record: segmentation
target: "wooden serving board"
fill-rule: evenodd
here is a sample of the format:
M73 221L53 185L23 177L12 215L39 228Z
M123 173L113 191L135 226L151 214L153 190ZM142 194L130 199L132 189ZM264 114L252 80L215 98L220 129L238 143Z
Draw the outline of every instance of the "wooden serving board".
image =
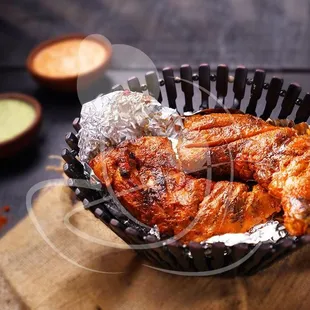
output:
M83 210L73 215L70 220L73 226L87 234L104 240L113 241L124 248L118 249L91 242L80 237L69 230L64 223L64 215L73 210L78 211L82 209L80 203L73 204L71 190L62 186L54 186L41 191L34 204L33 211L41 229L40 234L29 215L0 240L0 268L6 278L23 303L31 309L170 309L281 309L310 309L310 247L306 247L262 272L250 277L225 278L221 277L185 277L167 274L152 269L146 266L147 262L141 261L125 244L100 222L89 213ZM42 231L55 248L54 250L42 237ZM71 261L64 259L65 254ZM94 268L97 272L89 271Z

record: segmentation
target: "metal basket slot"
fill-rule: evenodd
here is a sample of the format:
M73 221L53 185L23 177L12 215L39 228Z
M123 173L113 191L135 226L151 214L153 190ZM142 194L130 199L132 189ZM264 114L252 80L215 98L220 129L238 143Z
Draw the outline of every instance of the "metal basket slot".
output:
M130 237L126 232L127 227L121 223L117 220L113 218L112 218L109 223L109 227L122 239L127 243L130 244L136 244L136 241L132 238L130 238Z
M76 188L74 192L75 192L76 197L81 201L83 201L87 196L88 198L87 192L86 192L79 188Z
M86 179L86 177L83 171L83 168L81 169L73 164L65 163L63 166L64 173L70 178L77 179Z
M310 244L310 234L302 236L299 238L299 244L302 246L308 244Z
M81 187L77 187L75 191L75 193L80 200L83 201L85 198L92 199L92 201L98 200L102 197L100 193L100 192L97 191L90 188Z
M283 100L282 104L282 108L279 114L278 118L281 119L285 119L291 114L293 110L297 99L301 91L301 89L300 85L296 83L291 83L293 84L290 84L286 92L286 94Z
M170 252L168 252L166 248L162 245L159 247L152 248L152 251L156 252L157 254L161 259L161 260L165 262L168 269L175 269L177 264L175 259ZM153 243L158 242L158 240L155 236L151 235L148 235L145 239L146 243Z
M296 246L291 239L285 239L280 241L274 246L274 251L271 251L269 257L263 260L260 265L259 268L261 270L267 267L273 262L277 259L281 258L282 257L292 251Z
M145 248L140 250L136 250L137 253L143 256L153 263L158 266L161 266L165 268L169 268L167 264L166 266L165 262L164 265L162 263L164 262L160 257L157 253L155 253L153 249L148 248L148 242L143 241L144 246L145 244ZM127 230L126 228L126 233L130 235L134 235L137 239L138 237L138 232L135 230L131 230L129 226ZM136 239L136 244L141 244L140 239L138 239L137 241Z
M160 88L158 81L158 78L155 72L154 71L150 71L145 74L145 78L149 94L151 96L158 100L158 102L162 103L162 96Z
M250 249L249 245L244 243L242 243L232 246L232 249L231 256L233 260L233 262L237 262L241 259L247 254L249 253ZM234 271L236 273L239 271L243 271L245 267L244 264L247 262L244 262L244 263L237 267Z
M109 222L112 217L110 213L106 210L102 204L93 204L92 197L87 197L82 200L83 205L85 210L90 211L94 214L97 209L101 209L101 215L109 224Z
M70 132L65 136L65 140L67 144L71 149L77 151L75 152L79 152L78 142L78 138L71 132Z
M190 269L190 263L188 257L184 255L184 249L182 245L177 241L173 243L169 243L167 246L169 250L169 251L175 258L178 262L180 266L183 271L189 271Z
M202 245L200 243L194 242L190 242L189 244L189 248L191 252L193 259L193 263L197 271L205 271L209 269L208 266L206 258L204 253L204 249Z
M192 74L192 69L190 65L186 64L185 64L181 66L180 70L181 84L181 88L184 93L185 103L184 108L184 112L192 112L193 110L193 100L192 100L194 93L193 81Z
M233 109L237 109L240 110L241 102L243 98L244 98L246 85L248 69L243 66L238 66L236 70L235 71L234 82L233 86L234 98L232 106Z
M68 162L66 163L71 164L77 166L79 170L83 169L83 167L81 163L77 160L75 156L76 152L74 151L70 151L66 148L62 150L61 155L65 162Z
M130 78L129 78L127 82L130 90L136 92L142 92L142 90L139 79L136 77L132 77Z
M142 244L142 240L140 237L139 232L131 227L127 227L125 230L125 234L131 239L131 244L135 244L137 245ZM150 261L156 265L160 264L159 263L158 258L159 257L152 255L151 251L143 250L145 249L141 250L136 249L135 251L142 257L145 258Z
M228 78L229 70L227 66L223 64L222 64L217 67L216 80L216 81L217 101L215 107L216 108L223 108L225 104L225 98L227 94L228 88Z
M266 96L266 103L264 111L261 117L263 120L267 120L276 106L279 98L283 83L283 79L282 79L278 77L273 77L268 87L268 90Z
M95 217L101 220L104 224L108 225L109 221L110 223L111 217L109 215L100 208L96 208L94 211L94 213ZM83 202L85 208L85 205L87 209L88 201L86 198Z
M182 270L182 268L179 264L177 260L176 260L174 256L170 251L167 245L164 244L162 247L162 249L166 256L166 259L172 267L173 270Z
M264 261L264 257L268 256L271 252L273 250L273 246L270 244L261 244L260 246L250 259L245 262L245 267L243 271L241 272L244 274L253 274L258 266L259 266L262 261Z
M99 219L110 229L118 236L122 239L127 243L130 244L131 240L128 237L124 231L124 229L123 225L116 220L110 217L100 208L96 208L93 213L94 213L95 217L96 217ZM87 208L87 203L89 202L86 202L86 206Z
M162 259L158 252L153 249L149 249L151 250L146 250L138 251L141 253L147 256L152 262L152 259L155 263L155 266L157 266L161 268L168 269L168 270L172 268L171 267L166 261L167 260Z
M225 244L221 242L217 242L217 243L212 244L212 255L211 266L214 270L217 269L224 267L225 263L225 254L226 248Z
M261 97L264 85L264 82L266 74L264 70L257 69L255 72L253 82L251 89L251 95L250 99L249 104L246 110L246 113L256 116L256 109L258 101Z
M199 77L199 83L201 94L201 103L199 108L200 110L209 108L209 95L211 90L210 85L210 68L208 64L201 64L199 67L198 73Z
M120 91L124 90L122 86L123 85L117 84L112 87L112 92L116 91Z
M76 117L72 123L73 128L76 130L77 133L81 128L80 123L79 125L80 121L80 119L78 116L77 119Z
M295 123L306 122L310 116L310 94L308 93L307 93L304 98L296 114Z
M81 193L87 197L92 197L92 199L99 199L100 197L100 195L96 188L90 188L90 184L88 180L84 179L77 179L69 178L67 181L67 185L74 191L76 191L77 188L79 190L78 195ZM79 199L81 200L85 199L83 198L84 199Z
M162 71L166 89L167 96L169 107L175 109L177 108L176 103L177 93L175 84L175 80L173 71L171 68L167 67L168 68L164 68L163 71Z

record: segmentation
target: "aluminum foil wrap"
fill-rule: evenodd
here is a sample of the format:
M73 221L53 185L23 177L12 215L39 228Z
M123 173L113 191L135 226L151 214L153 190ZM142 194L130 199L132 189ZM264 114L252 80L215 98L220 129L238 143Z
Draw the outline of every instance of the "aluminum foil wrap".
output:
M99 96L94 100L84 104L82 108L80 120L79 143L78 145L80 149L79 156L81 160L85 162L93 156L111 146L117 145L124 140L128 139L132 139L147 135L160 136L166 136L170 138L176 138L180 130L183 126L182 119L176 110L162 106L157 100L150 96L142 93L127 90L123 91L118 91Z
M217 236L214 236L205 241L205 243L209 243L222 242L226 244L224 245L231 246L240 243L256 244L260 242L270 242L274 243L288 235L287 231L286 231L284 226L277 221L270 220L263 224L257 225L252 228L249 232L243 233L229 233Z

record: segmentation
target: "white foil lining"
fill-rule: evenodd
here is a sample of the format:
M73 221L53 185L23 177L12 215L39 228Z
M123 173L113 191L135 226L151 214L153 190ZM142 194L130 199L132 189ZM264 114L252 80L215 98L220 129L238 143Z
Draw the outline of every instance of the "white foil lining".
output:
M206 240L204 243L209 243L222 242L228 246L232 246L239 243L256 244L260 242L270 242L274 243L288 235L287 231L286 231L284 226L277 221L271 220L266 223L254 226L249 232L243 233L229 233L212 237Z

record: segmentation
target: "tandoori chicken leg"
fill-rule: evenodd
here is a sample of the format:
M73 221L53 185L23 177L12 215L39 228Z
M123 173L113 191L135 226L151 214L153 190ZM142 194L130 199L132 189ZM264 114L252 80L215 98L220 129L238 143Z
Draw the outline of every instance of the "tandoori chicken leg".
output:
M310 136L304 135L299 136L297 131L292 128L280 128L269 124L258 118L249 115L220 113L200 116L193 116L185 121L185 127L179 139L178 148L179 157L183 168L189 173L210 168L213 175L238 178L245 181L254 180L273 196L281 201L284 212L285 226L291 235L300 235L310 232Z

